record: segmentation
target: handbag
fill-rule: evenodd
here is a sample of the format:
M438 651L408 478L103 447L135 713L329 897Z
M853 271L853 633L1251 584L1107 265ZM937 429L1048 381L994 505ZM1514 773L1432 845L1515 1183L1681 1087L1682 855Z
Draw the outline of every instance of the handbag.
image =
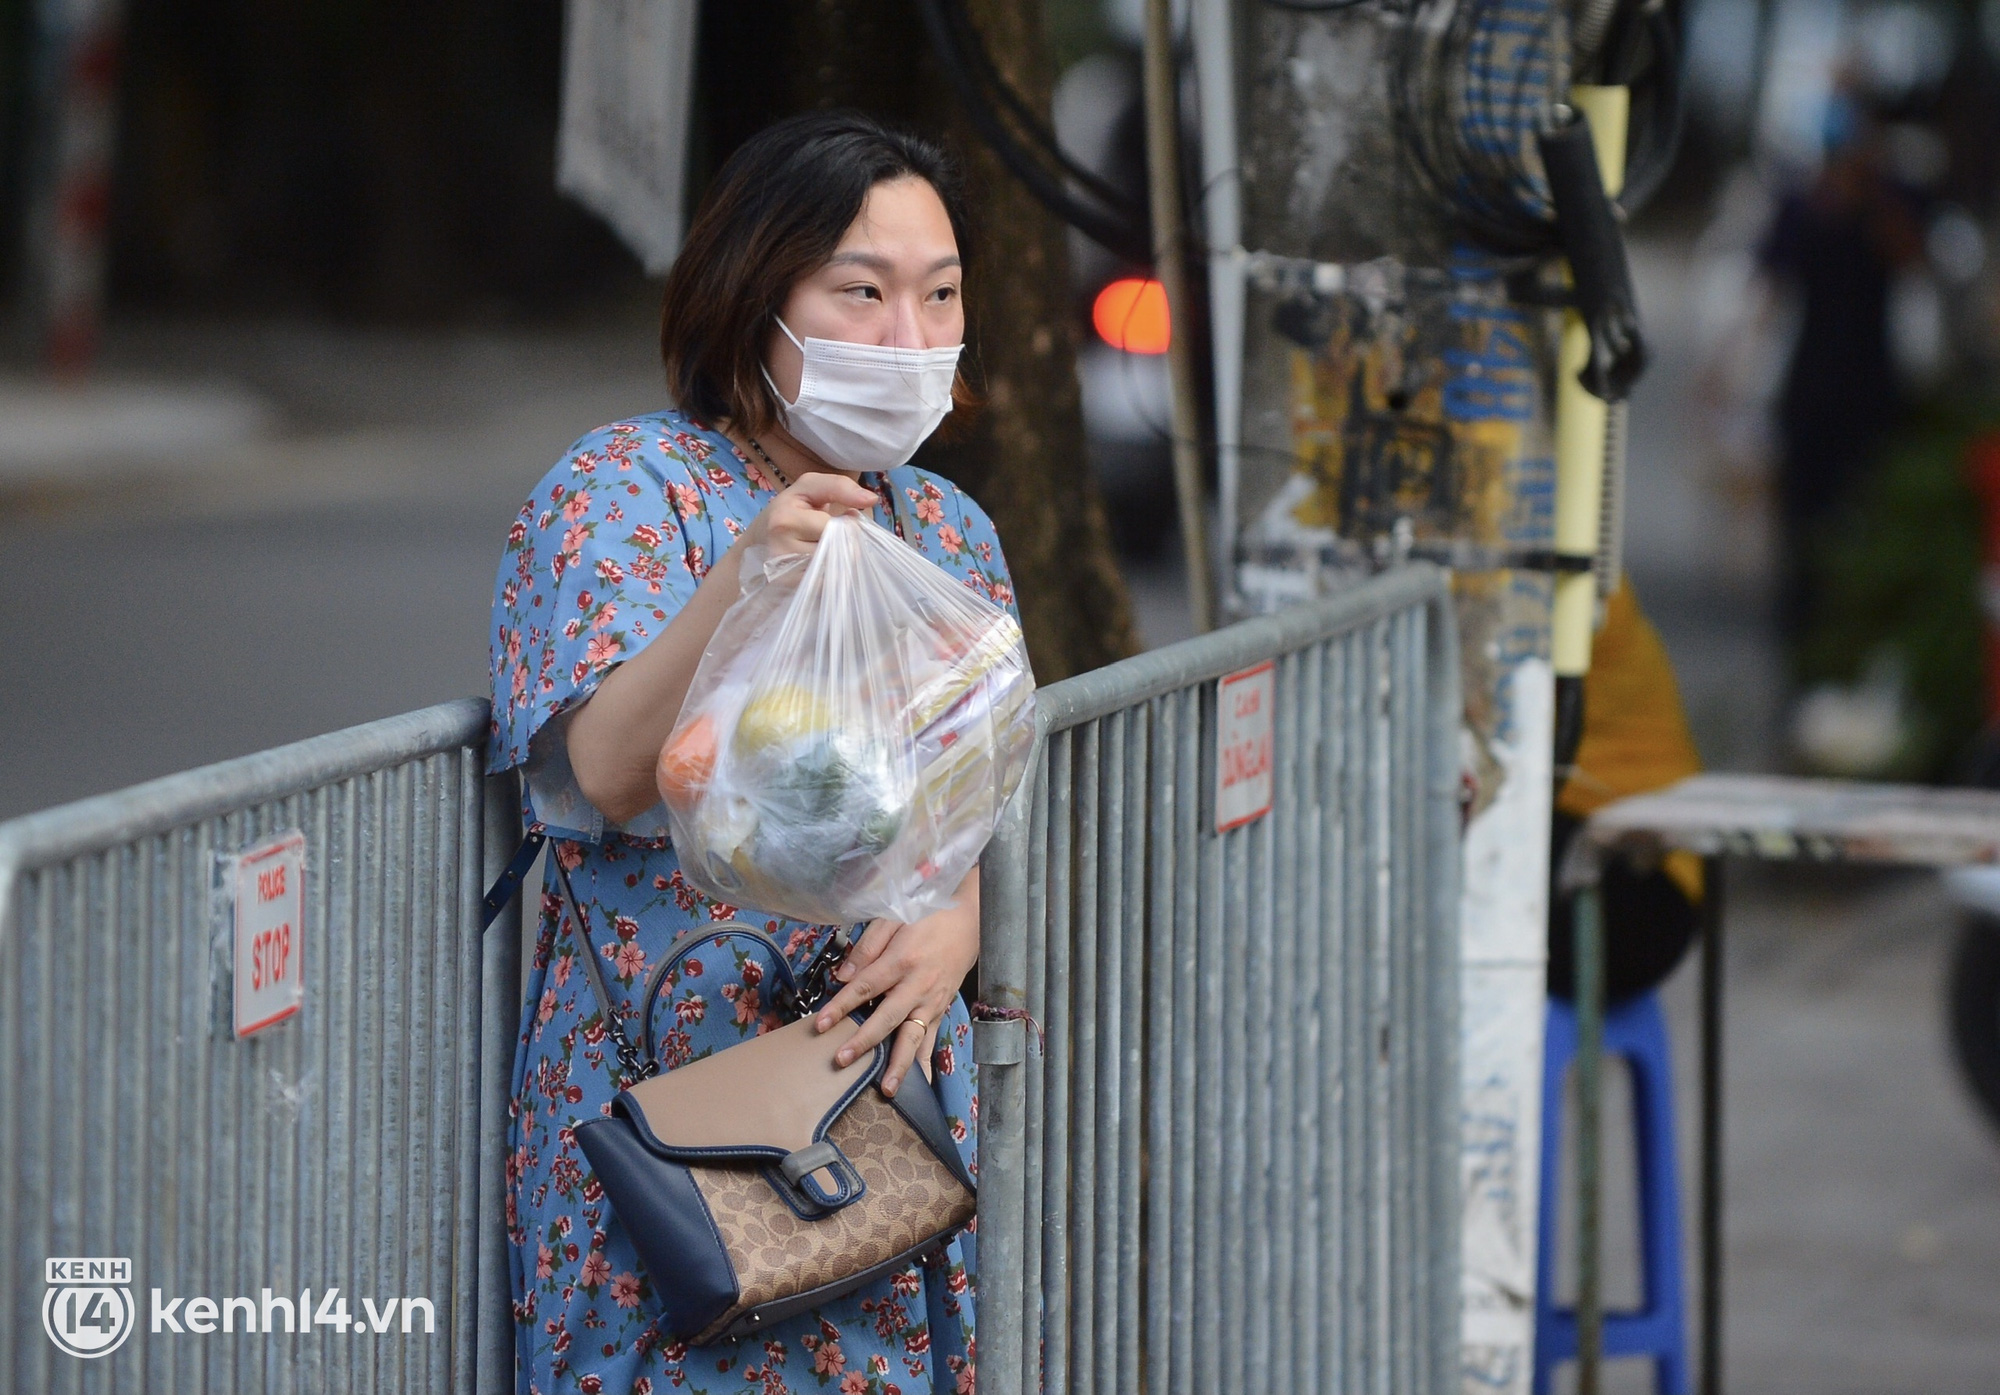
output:
M666 1336L696 1346L755 1335L771 1324L877 1282L948 1239L974 1217L976 1187L958 1152L934 1084L921 1069L907 1075L892 1100L876 1088L890 1055L887 1040L842 1068L833 1059L865 1018L853 1015L822 1035L810 1015L830 993L825 979L847 944L839 933L814 961L802 992L775 940L741 921L702 926L681 935L655 969L641 1003L647 1055L635 1048L613 1009L583 911L557 858L558 875L582 944L582 963L627 1082L603 1117L577 1123L573 1132L644 1265L663 1307ZM725 937L746 937L768 946L780 980L772 998L793 1021L663 1074L651 1053L651 1001L673 966L690 952Z

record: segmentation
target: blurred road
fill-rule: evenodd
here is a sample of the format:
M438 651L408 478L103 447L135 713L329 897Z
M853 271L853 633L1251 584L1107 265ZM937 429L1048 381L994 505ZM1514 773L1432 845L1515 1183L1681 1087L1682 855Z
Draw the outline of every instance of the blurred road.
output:
M254 400L223 445L191 449L166 424L106 458L37 464L0 411L0 692L6 693L0 817L483 689L486 613L501 536L523 493L581 431L660 402L648 314L637 306L628 320L565 332L434 335L126 326L110 346L105 380L185 385L191 402ZM2000 1141L1981 1127L1950 1074L1938 995L1948 914L1926 878L1743 874L1732 886L1730 933L1730 1371L1735 1390L1806 1395L1991 1395L2000 1379ZM1755 493L1710 472L1693 432L1691 361L1696 301L1685 258L1672 248L1642 244L1633 261L1657 359L1633 401L1627 563L1675 658L1703 753L1718 768L1771 768L1778 674L1761 604L1767 554ZM1132 572L1143 634L1155 644L1187 632L1172 559ZM1684 968L1667 990L1682 1056L1682 1119L1693 1122L1692 974ZM1615 1298L1629 1290L1629 1208L1614 1145L1609 1189ZM1644 1371L1617 1369L1613 1390L1649 1390Z
M159 454L143 436L110 460L8 465L9 426L0 421L0 690L7 694L9 754L0 765L0 817L465 694L484 693L485 626L501 541L520 499L569 443L590 427L660 402L645 316L568 334L426 336L279 330L134 330L113 339L103 377L113 385L148 372L200 399L205 385L222 383L267 405L267 425L214 451Z

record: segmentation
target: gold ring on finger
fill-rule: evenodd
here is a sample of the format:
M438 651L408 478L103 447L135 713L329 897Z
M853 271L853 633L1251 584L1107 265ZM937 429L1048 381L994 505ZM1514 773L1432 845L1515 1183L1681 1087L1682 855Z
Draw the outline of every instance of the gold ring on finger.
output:
M921 1030L927 1030L928 1024L925 1020L912 1014L906 1021L907 1024L914 1024Z

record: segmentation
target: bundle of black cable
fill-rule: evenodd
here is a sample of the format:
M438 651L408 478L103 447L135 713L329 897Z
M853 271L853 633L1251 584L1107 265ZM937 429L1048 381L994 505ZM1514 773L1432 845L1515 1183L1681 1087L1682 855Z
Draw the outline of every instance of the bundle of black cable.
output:
M1459 233L1486 250L1525 266L1562 251L1553 196L1538 148L1538 138L1562 125L1557 112L1574 81L1626 86L1633 90L1628 174L1618 204L1626 214L1637 209L1664 180L1680 134L1679 0L1605 0L1583 7L1573 33L1568 10L1559 0L1418 0L1405 12L1388 83L1401 151L1420 187Z

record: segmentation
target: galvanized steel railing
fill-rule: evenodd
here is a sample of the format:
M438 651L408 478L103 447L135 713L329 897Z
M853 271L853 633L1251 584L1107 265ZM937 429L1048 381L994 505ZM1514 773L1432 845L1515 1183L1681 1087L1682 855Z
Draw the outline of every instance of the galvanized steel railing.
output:
M480 935L481 895L519 836L512 782L483 777L487 705L468 699L181 775L0 825L0 1294L0 1383L13 1390L468 1391L512 1388L512 1329L503 1216L506 1106L518 1012L518 911ZM242 1041L232 1038L227 934L211 920L213 858L293 827L305 832L304 1007L294 1019ZM181 1296L322 1295L334 1285L357 1320L360 1299L428 1298L435 1306L436 1335L381 1333L242 1334L151 1335L150 1289ZM43 1331L44 1257L129 1257L137 1330L110 1355L88 1361L58 1351Z
M1043 1047L1019 1020L980 1022L979 1383L983 1395L1302 1391L1419 1395L1456 1386L1458 1291L1458 657L1446 581L1436 569L1411 566L1331 599L1239 625L1052 686L1037 696L1043 744L1036 774L983 860L982 996L990 1006L1026 1009L1044 1032ZM1267 659L1275 659L1275 807L1250 825L1217 835L1207 793L1215 760L1217 679Z

